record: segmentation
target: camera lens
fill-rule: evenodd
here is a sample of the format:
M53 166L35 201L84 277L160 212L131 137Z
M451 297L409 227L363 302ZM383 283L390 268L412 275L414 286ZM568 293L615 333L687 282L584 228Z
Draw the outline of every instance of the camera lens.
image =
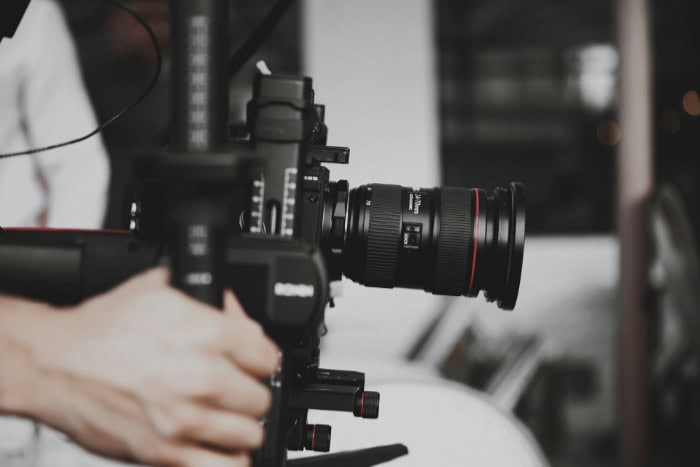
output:
M519 289L525 236L525 193L522 184L512 183L508 188L498 188L490 194L480 189L455 188L415 189L392 185L375 184L362 186L350 192L343 258L343 273L353 280L367 286L420 288L437 294L476 296L483 290L488 300L497 301L500 308L514 309Z

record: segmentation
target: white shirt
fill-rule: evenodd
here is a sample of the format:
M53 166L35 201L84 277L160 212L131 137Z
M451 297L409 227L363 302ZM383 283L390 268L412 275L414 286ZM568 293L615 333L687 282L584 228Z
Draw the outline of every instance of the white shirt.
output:
M0 153L9 153L62 142L88 133L96 128L97 124L81 79L75 50L61 11L52 0L32 0L15 36L0 43ZM0 159L0 226L32 227L41 225L42 213L46 213L45 225L52 227L100 228L104 217L109 173L108 159L100 137L93 137L85 142L37 155ZM116 465L87 454L62 439L57 433L44 429L39 431L30 421L0 417L0 466L7 467L31 465L85 467Z
M50 145L83 136L96 128L97 124L81 78L76 52L60 8L51 0L32 0L14 38L3 40L0 44L0 154ZM0 226L31 227L41 225L42 212L46 214L45 225L51 227L95 228L101 227L105 211L109 172L109 162L100 137L96 136L82 143L36 155L0 159Z

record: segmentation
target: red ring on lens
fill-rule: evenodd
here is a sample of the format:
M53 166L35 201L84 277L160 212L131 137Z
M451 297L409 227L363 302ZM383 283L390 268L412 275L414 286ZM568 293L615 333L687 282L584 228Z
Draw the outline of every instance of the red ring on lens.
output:
M480 205L480 200L479 189L474 190L476 195L475 204L475 221L473 233L474 239L471 274L469 289L469 293L471 294L473 289L477 257L478 245L478 241Z

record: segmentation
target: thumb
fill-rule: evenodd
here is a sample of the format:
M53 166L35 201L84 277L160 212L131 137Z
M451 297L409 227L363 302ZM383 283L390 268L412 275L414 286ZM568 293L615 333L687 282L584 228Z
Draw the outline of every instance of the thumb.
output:
M234 293L230 289L226 289L224 293L224 310L223 312L226 317L244 321L248 325L256 328L259 332L264 333L264 329L260 323L252 319L246 312Z
M224 291L224 314L234 318L248 318L248 317L239 301L235 295L229 288Z

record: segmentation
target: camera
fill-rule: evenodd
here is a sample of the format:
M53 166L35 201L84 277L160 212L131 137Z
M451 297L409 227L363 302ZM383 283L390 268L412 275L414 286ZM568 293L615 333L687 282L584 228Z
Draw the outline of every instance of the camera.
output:
M484 190L446 187L430 189L401 187L396 185L368 184L351 190L347 181L332 182L327 164L349 164L349 148L327 146L328 129L325 124L326 107L315 103L312 88L307 94L310 119L301 177L299 236L304 242L320 247L331 280L340 280L343 275L365 286L392 288L397 287L415 288L442 295L475 296L483 289L488 299L497 301L500 308L511 310L515 305L519 288L525 236L525 193L522 184L512 183L507 189L498 188L490 195ZM267 229L265 207L253 202L247 224L252 232L261 233ZM267 76L260 74L254 87L256 93L265 88L261 81L270 81L269 87L284 89L300 78L282 75ZM255 121L258 115L255 96L249 105L249 129L253 135L260 124ZM253 193L253 199L260 200L260 193Z
M324 122L325 108L316 103L311 79L302 76L257 74L245 129L237 131L224 147L207 151L172 151L144 157L136 169L139 181L131 193L126 214L131 232L42 231L0 230L0 290L61 304L73 303L106 290L134 274L157 264L170 264L175 285L210 304L220 298L219 289L232 288L248 313L264 327L283 350L283 364L271 383L274 404L266 421L266 442L254 461L257 466L286 465L286 449L329 451L331 428L307 423L308 409L348 411L361 418L378 418L380 394L365 390L363 373L320 368L320 339L324 331L324 310L332 300L329 284L345 276L365 286L417 288L436 294L474 297L482 290L503 309L513 309L517 299L523 255L525 231L525 194L522 186L514 183L489 193L477 188L409 188L396 185L368 184L351 190L347 181L331 181L328 165L349 163L350 149L326 145L328 130Z
M422 289L433 294L476 297L483 289L488 300L497 302L500 308L512 310L517 302L525 237L525 190L520 183L512 183L506 188L496 188L491 194L481 189L448 187L425 189L372 183L351 190L347 181L331 181L329 164L349 164L350 148L327 146L328 129L325 124L326 107L316 103L310 79L296 76L259 74L255 79L253 100L248 104L248 125L237 129L228 150L240 157L234 164L250 176L242 193L231 193L230 224L238 234L290 236L298 229L297 239L317 248L321 253L330 282L340 280L344 276L365 286L389 288L398 287ZM148 174L153 164L146 164L140 168L141 178L126 212L131 229L138 237L161 240L168 237L166 221L170 217L163 185Z
M331 181L329 165L350 163L350 148L327 146L326 108L316 103L311 78L258 73L255 78L246 125L232 132L235 136L214 165L200 159L190 165L187 156L152 160L141 167L142 180L128 209L128 223L136 237L162 240L173 237L173 230L187 232L202 221L187 220L193 224L185 228L173 222L182 190L202 196L203 191L226 201L223 211L229 239L224 276L246 309L275 338L285 354L284 372L273 386L273 419L268 421L268 438L254 465L283 465L287 455L279 448L329 450L331 427L307 424L308 409L348 411L361 418L376 418L379 414L379 394L365 390L363 373L321 369L319 351L326 305L332 302L328 284L346 277L366 286L389 288L400 287L423 289L434 294L475 297L483 290L489 300L496 301L501 308L513 310L518 296L525 235L525 195L523 185L512 183L491 193L475 188L409 188L396 185L368 184L351 190L347 181ZM187 216L199 216L190 205ZM222 185L222 173L232 176Z

